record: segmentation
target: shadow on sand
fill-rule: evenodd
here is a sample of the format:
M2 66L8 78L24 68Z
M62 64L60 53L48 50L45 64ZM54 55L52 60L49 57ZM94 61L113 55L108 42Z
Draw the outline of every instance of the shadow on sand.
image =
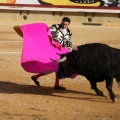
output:
M83 92L79 91L71 90L66 89L68 90L54 90L53 87L47 87L43 86L45 87L41 86L40 87L33 85L28 85L20 84L12 82L0 81L0 93L11 94L17 93L24 94L29 94L42 95L46 95L56 97L60 97L73 99L77 99L91 101L99 102L103 101L102 102L104 101L98 98L100 97L97 98L96 96L98 95L95 94ZM66 96L62 94L66 94L68 93L78 94L80 95L76 97L70 94L66 95ZM53 94L55 93L60 93L58 94ZM107 102L109 101L105 101L103 102Z

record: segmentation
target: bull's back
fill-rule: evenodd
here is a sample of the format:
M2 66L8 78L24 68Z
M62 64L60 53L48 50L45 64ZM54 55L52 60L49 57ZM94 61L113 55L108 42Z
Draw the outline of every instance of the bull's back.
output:
M110 56L109 52L110 52L111 47L107 45L99 43L93 43L91 44L86 44L78 47L78 52L77 50L78 53L77 54L80 60L80 61L85 62L83 61L88 62L90 63L88 64L94 63L95 64L99 63L99 65L101 60L102 64L106 58L108 60Z
M119 71L120 73L120 50L115 48L113 48L105 44L98 43L94 43L92 44L88 44L81 46L78 47L79 52L78 50L80 57L79 55L80 60L79 62L81 67L81 71L83 68L85 71L86 72L90 72L99 76L103 75L104 74L114 76L117 74L120 74Z
M78 50L76 54L78 55L75 55L79 58L77 59L76 60L78 64L78 68L80 73L85 74L96 74L96 76L102 75L107 68L109 67L108 63L110 62L110 55L109 53L111 48L108 46L104 44L96 43L92 43L94 44L86 44L78 47Z

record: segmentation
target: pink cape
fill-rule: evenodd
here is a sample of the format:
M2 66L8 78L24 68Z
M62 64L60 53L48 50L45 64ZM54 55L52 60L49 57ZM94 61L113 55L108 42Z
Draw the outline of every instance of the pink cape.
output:
M44 23L34 23L32 24L28 24L20 26L21 29L23 33L23 46L21 60L21 65L25 71L33 73L53 72L58 72L58 70L59 64L57 62L53 62L50 58L56 60L60 59L60 56L58 54L68 53L70 51L64 47L63 47L58 43L52 40L51 32L50 31L48 26Z

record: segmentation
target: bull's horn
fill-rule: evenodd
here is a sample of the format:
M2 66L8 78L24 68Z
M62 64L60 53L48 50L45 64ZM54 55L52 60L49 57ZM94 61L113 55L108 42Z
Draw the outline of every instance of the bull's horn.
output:
M66 60L68 58L66 56L64 57L59 60L53 60L51 57L50 59L55 62L62 62Z
M55 53L60 56L63 54Z
M19 25L15 25L13 28L21 37L23 37L23 33Z

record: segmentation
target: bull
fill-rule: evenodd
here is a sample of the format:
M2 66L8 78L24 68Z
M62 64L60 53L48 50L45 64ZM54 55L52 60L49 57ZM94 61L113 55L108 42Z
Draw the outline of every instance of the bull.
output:
M92 43L83 45L77 47L77 50L73 50L72 52L64 54L61 55L61 59L59 60L54 60L55 62L59 62L59 67L58 72L57 74L59 79L67 78L71 77L74 73L84 76L90 82L91 88L95 91L97 95L102 96L104 96L103 92L97 88L97 82L101 82L105 80L106 82L106 87L113 102L117 101L116 100L116 96L113 91L112 89L113 83L113 78L115 78L117 82L119 87L120 87L120 50L116 48L111 47L105 44L97 43Z

